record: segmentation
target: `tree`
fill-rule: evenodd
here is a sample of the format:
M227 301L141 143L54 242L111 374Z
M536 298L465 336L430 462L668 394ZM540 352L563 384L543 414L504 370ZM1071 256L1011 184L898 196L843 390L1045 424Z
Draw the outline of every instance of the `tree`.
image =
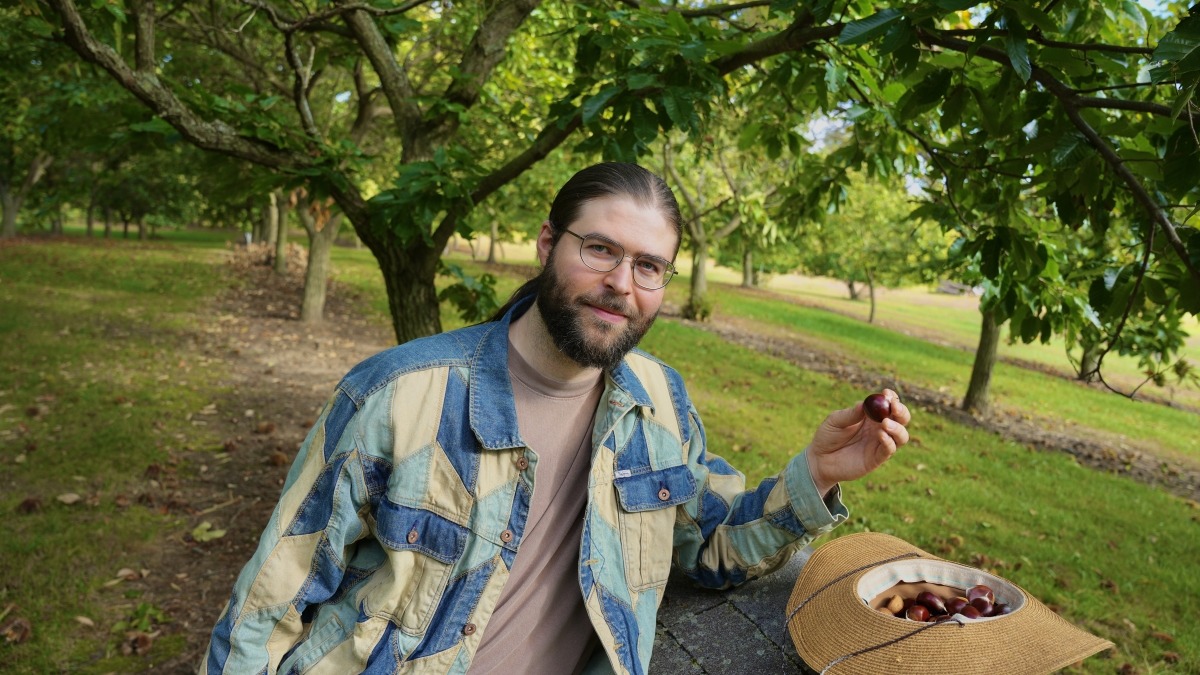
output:
M696 136L732 90L731 78L761 78L762 95L773 91L797 124L814 111L838 112L875 135L839 157L871 174L903 171L935 172L937 205L952 213L970 247L993 250L1003 228L1033 247L1013 246L996 272L1032 263L1024 251L1038 248L1025 228L976 217L1000 176L1010 176L1066 224L1106 209L1143 214L1149 224L1138 240L1153 256L1135 279L1154 278L1182 292L1178 312L1200 312L1199 236L1170 215L1192 208L1196 188L1169 176L1194 175L1197 161L1190 107L1200 73L1194 62L1200 19L1167 22L1125 2L1066 0L1037 8L1025 2L897 2L881 9L846 1L680 6L632 3L615 8L518 0L488 3L278 6L266 0L229 0L156 12L146 0L135 1L127 18L115 3L81 12L72 0L51 0L55 29L83 59L96 64L197 146L307 179L314 194L331 196L380 263L399 341L439 330L434 280L443 246L456 231L466 231L472 209L582 131L576 150L621 159L638 159L663 132L678 128ZM1052 329L1079 306L1036 307L1027 314ZM385 130L397 139L400 162L390 176L379 140ZM787 127L763 129L762 148L780 144ZM109 25L133 33L132 43L106 32ZM809 192L817 196L831 188L816 181ZM1143 44L1146 33L1159 42L1157 51Z
M878 285L890 286L931 281L944 266L945 242L937 225L930 221L909 218L917 198L897 178L868 180L861 173L851 172L847 186L837 195L841 203L835 212L809 224L800 243L801 266L807 273L839 279L846 284L852 301L858 298L857 284L866 284L870 302L868 322L873 322L876 310L876 289Z

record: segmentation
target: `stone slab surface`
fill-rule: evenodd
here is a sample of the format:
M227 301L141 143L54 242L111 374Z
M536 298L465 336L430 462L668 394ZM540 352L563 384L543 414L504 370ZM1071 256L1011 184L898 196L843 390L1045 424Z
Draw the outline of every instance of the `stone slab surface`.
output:
M659 614L655 648L650 670L655 675L727 675L736 673L775 674L804 674L811 673L798 656L786 627L786 603L801 568L813 550L804 547L785 566L771 574L728 591L715 591L698 588L681 575L672 574Z

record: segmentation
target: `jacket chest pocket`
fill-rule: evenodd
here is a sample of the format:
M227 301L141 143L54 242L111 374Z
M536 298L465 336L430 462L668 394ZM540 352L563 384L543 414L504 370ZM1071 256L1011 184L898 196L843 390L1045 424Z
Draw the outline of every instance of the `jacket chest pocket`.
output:
M677 506L692 499L696 493L695 478L687 466L682 465L615 478L614 482L620 504L619 525L627 580L632 590L639 591L665 584L669 575L673 548L673 532Z
M386 617L409 635L422 635L428 628L433 612L440 603L455 564L464 552L468 534L465 527L427 510L402 506L383 498L376 516L376 536L384 548L389 563L378 570L364 587L360 597L366 613L371 616Z

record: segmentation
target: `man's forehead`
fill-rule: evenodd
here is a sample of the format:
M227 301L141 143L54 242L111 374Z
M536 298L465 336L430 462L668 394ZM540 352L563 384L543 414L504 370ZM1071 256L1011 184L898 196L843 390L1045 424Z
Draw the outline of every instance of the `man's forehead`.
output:
M679 246L679 235L657 204L645 203L626 196L607 196L587 201L582 204L573 230L583 235L594 234L603 236L621 245L628 253L649 254L672 259Z

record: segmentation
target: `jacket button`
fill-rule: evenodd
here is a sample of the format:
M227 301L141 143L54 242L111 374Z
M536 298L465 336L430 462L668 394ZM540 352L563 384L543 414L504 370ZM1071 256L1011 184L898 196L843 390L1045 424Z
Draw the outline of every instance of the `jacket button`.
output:
M468 636L473 635L476 631L476 625L473 623L466 623L462 629L462 634Z
M407 536L407 540L409 544L415 544L418 540L419 536L417 530L414 529L409 532Z
M658 493L658 498L662 501L666 501L670 499L671 494L669 490L665 488L660 489Z
M501 533L500 537L503 542L508 543L512 541L513 535L510 530L506 530Z
M526 457L522 456L516 460L516 465L519 471L524 471L529 467L529 463Z

